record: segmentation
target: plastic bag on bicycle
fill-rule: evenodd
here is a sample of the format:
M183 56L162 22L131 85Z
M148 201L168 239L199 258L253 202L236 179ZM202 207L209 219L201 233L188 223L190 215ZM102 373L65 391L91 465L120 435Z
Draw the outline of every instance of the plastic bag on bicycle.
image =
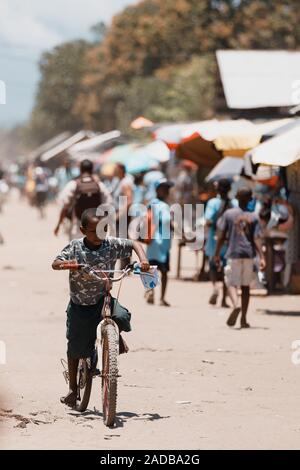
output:
M142 282L145 289L150 290L148 289L153 289L158 285L159 285L160 281L157 268L156 266L151 266L150 270L146 272L142 272L140 268L140 267L135 268L134 272L135 274L139 274Z

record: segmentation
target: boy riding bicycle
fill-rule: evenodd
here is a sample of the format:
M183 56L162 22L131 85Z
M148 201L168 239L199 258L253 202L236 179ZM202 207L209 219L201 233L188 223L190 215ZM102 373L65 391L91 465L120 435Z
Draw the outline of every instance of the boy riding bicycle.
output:
M81 220L81 228L84 238L72 240L55 259L52 265L53 270L60 270L69 269L70 299L67 309L67 336L68 344L67 348L68 366L70 390L66 396L61 398L61 402L71 407L75 407L77 395L77 371L79 359L93 356L97 327L101 320L101 314L106 291L104 281L96 279L80 269L82 264L87 264L95 268L103 270L113 270L117 260L130 257L133 249L137 255L141 264L141 271L148 271L150 267L145 253L140 243L126 239L108 237L100 239L97 234L97 226L101 219L97 214L97 209L87 209L83 214ZM116 298L112 298L112 318L118 326L120 331L131 331L130 321L131 315L127 309L120 305ZM120 353L127 352L128 348L120 334Z

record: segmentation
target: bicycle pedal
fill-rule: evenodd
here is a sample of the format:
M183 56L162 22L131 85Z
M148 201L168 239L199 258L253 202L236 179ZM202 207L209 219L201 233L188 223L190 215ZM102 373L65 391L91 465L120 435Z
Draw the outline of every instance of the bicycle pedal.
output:
M97 368L93 370L93 377L96 377L101 376L101 373L99 369Z
M66 382L67 385L69 382L69 376L68 371L63 371L63 375Z

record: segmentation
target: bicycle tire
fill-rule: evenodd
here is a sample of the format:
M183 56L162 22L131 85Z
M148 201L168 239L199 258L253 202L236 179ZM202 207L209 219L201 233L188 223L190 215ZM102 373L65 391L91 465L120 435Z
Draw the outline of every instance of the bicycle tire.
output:
M112 324L108 324L103 328L102 357L102 395L103 417L104 424L109 427L114 425L116 416L117 396L117 390L118 368L117 362L118 352L118 347L117 334L115 328Z
M78 391L79 399L82 393L82 397L76 407L76 410L80 412L84 412L87 408L89 403L92 387L93 375L91 369L88 367L86 359L83 362L85 369L83 373L85 374L84 380L85 380L84 386L80 387L80 382L81 378L80 375L80 371L79 374L78 387Z

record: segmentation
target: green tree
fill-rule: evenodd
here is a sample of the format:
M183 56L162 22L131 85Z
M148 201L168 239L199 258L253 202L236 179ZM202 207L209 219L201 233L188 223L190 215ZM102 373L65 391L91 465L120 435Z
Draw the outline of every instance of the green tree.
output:
M133 109L139 109L139 114L147 114L151 117L160 115L162 119L173 119L184 116L188 119L204 114L193 109L196 101L192 98L203 86L205 102L202 108L210 109L215 105L215 87L220 88L220 84L215 80L215 76L201 76L202 85L192 78L191 66L191 57L203 58L213 54L218 49L297 49L300 44L300 10L294 0L163 0L146 0L127 8L115 17L102 42L89 52L88 65L84 81L87 86L83 94L79 99L80 105L79 110L85 121L93 127L106 129L128 121ZM165 69L173 69L173 79L169 91L165 91L166 80L155 81ZM189 97L184 88L180 84L186 66L189 74ZM152 99L152 87L157 88L157 96L161 97L159 104L154 93L152 104L141 109L139 104ZM182 72L177 71L180 65L184 66ZM215 68L213 73L218 74Z
M155 76L149 77L138 77L133 79L128 87L124 87L124 92L123 97L119 102L116 110L117 126L123 130L127 129L131 121L137 116L143 114L154 121L180 121L204 119L212 117L213 113L213 105L215 97L216 63L212 56L209 55L200 57L193 57L184 65L162 69Z
M124 129L139 113L153 119L170 121L208 118L218 109L216 96L222 96L214 54L217 49L279 49L294 50L300 47L300 10L295 0L144 0L132 6L128 7L115 17L108 29L101 23L92 28L96 40L91 45L81 41L65 44L44 55L41 62L41 80L30 125L30 129L40 141L62 130L75 130L82 127L105 131L118 126Z
M60 132L67 130L76 131L83 126L83 120L80 115L73 111L74 104L83 87L82 81L86 70L86 61L89 44L85 41L80 40L66 43L56 47L50 52L43 53L40 63L40 68L41 78L38 89L35 104L28 127L28 133L32 140L38 143L42 142Z

